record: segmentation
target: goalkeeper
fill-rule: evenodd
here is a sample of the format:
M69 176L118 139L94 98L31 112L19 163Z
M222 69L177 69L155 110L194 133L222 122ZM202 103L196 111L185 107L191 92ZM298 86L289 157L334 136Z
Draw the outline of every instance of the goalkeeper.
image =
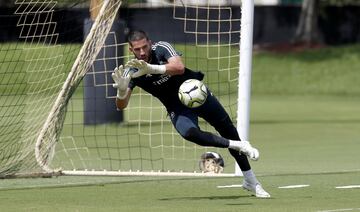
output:
M257 160L260 156L258 150L252 147L248 141L241 141L237 131L226 111L216 98L209 91L206 102L198 108L188 108L181 103L178 97L178 90L180 85L187 79L196 79L201 80L205 77L203 73L193 71L185 67L181 59L181 55L167 42L163 41L152 43L145 32L140 30L130 31L127 38L129 45L129 50L134 54L135 58L127 62L124 68L122 65L115 69L112 75L114 82L114 86L117 90L116 107L121 110L125 108L128 104L133 89L136 85L159 99L166 108L172 122L176 129L183 138L202 146L208 146L222 148L228 148L230 153L235 159L242 171L244 177L243 188L252 192L258 197L263 198L271 197L262 187L252 170L247 157L253 160ZM198 117L202 118L215 128L221 136L216 135L210 132L202 131L198 125Z

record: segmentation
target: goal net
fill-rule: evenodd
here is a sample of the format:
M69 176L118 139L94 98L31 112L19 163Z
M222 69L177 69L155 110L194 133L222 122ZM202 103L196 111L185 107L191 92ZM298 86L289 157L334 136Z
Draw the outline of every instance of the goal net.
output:
M116 92L112 87L111 74L114 68L132 58L125 40L125 34L130 29L142 29L148 32L153 41L166 41L172 44L178 52L182 53L185 65L191 69L205 72L204 82L220 100L236 125L238 113L239 60L239 54L241 22L241 6L238 2L209 0L197 1L185 0L165 1L120 1L116 0L92 1L45 1L20 0L15 2L13 13L2 17L12 21L6 27L17 37L0 42L0 148L0 177L37 173L51 173L60 171L64 174L115 175L177 175L200 175L199 162L201 154L210 151L216 152L223 156L225 163L224 175L234 174L234 161L226 149L205 148L194 144L181 138L172 125L165 109L158 100L139 88L135 88L128 107L123 111L116 111L114 104ZM213 128L200 119L200 127L204 130L216 133Z

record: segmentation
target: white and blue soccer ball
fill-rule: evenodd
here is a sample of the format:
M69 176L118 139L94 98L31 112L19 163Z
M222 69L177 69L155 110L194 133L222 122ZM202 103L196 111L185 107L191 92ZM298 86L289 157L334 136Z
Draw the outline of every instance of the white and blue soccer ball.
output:
M178 95L181 102L186 106L190 108L195 108L200 106L203 105L206 100L208 95L206 86L200 81L195 79L189 79L185 81L184 81L179 88Z

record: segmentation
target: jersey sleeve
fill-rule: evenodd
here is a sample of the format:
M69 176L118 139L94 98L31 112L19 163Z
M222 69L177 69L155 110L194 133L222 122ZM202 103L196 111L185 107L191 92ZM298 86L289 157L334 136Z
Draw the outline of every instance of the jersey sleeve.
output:
M182 54L176 51L172 45L170 43L162 41L159 41L156 45L155 52L158 56L160 59L167 60L172 57L175 56L181 56Z

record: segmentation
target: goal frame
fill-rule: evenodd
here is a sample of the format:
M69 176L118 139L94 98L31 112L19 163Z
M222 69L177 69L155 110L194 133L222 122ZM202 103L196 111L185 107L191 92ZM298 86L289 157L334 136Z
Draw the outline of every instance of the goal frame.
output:
M239 76L238 85L237 125L237 129L242 140L249 140L250 106L252 57L253 33L254 0L243 0L241 4L241 28L239 49L240 53L239 60L239 68L238 72ZM63 88L58 97L51 112L48 117L38 138L35 147L35 154L38 163L45 173L59 173L63 175L81 175L104 176L184 176L201 177L205 176L214 177L224 177L241 176L242 174L240 168L236 164L234 173L226 174L228 173L220 174L193 172L159 172L153 171L149 172L137 171L110 171L104 170L100 171L94 170L55 170L49 167L47 159L40 155L40 150L43 137L45 132L48 127L49 123L53 117L56 110L56 106L62 99L67 86L71 83L70 79L72 78L72 70L66 82L64 84ZM77 59L74 64L72 69L76 69L79 64L79 59L85 48L82 48ZM105 9L107 0L105 0L100 12ZM89 34L92 34L96 25L96 20ZM92 36L88 36L84 43L86 44L91 37Z

